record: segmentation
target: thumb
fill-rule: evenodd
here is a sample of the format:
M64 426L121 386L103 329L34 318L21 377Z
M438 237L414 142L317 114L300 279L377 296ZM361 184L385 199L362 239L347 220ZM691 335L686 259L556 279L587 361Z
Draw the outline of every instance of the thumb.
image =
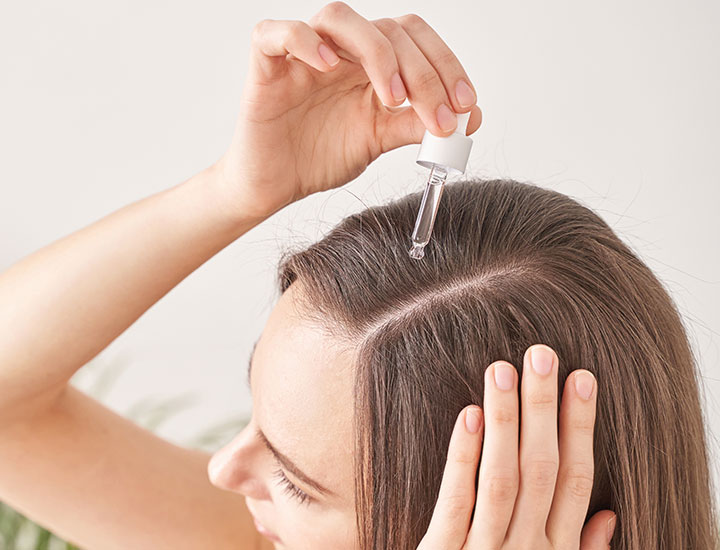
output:
M607 550L610 546L610 540L612 540L612 534L608 529L613 525L608 521L616 515L610 510L602 510L594 515L585 525L582 531L580 545L580 550Z
M426 131L425 126L413 107L409 105L400 107L386 106L386 113L382 120L378 134L378 138L382 154L399 147L411 144L420 144ZM482 111L477 105L473 105L467 127L466 135L470 135L478 129L482 122Z

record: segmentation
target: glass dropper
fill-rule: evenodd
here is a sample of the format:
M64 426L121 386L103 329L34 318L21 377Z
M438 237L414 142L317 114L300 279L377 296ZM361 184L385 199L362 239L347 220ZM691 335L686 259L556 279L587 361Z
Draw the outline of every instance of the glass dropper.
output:
M454 132L448 136L442 137L433 135L429 130L425 131L416 162L426 168L430 169L429 178L421 202L412 235L412 244L408 254L415 259L422 259L424 255L424 248L429 243L445 183L449 175L456 175L464 173L473 142L472 138L466 135L470 112L466 113L457 113L457 126Z
M447 171L444 166L433 163L424 193L412 236L412 246L409 251L412 258L421 260L424 256L424 248L428 243L430 239L441 197L447 177Z

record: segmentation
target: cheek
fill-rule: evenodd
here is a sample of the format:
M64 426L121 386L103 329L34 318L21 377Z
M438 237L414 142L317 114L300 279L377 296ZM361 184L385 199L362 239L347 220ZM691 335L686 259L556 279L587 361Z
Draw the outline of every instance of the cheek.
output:
M320 548L331 548L335 550L357 550L355 519L353 515L313 504L309 506L300 505L293 500L288 500L287 495L280 495L275 507L277 515L277 531L284 543L283 550L316 550Z

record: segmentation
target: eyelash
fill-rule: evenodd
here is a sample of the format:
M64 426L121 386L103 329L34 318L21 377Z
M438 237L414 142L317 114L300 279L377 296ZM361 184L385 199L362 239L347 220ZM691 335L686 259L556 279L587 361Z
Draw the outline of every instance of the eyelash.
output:
M286 476L282 469L278 468L274 473L275 478L278 480L278 484L283 486L285 493L298 500L302 504L304 503L309 504L312 500L312 498L298 487L291 481Z

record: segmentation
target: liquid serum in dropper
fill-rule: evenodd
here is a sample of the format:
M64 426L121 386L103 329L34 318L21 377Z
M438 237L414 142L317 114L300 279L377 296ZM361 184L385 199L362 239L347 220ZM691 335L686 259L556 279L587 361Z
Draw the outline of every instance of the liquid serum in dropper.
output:
M445 183L448 176L460 175L464 173L473 143L472 138L466 135L470 112L457 114L457 127L451 135L446 137L438 137L426 129L420 148L416 162L430 170L429 178L421 202L412 237L412 246L409 250L410 257L421 260L424 256L424 248L429 242Z

